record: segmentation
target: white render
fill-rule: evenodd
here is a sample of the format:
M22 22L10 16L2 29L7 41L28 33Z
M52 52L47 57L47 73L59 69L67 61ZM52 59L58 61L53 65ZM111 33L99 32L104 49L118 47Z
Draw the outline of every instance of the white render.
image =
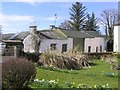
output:
M88 51L88 47L91 46L91 51L89 52L96 52L96 47L98 47L98 52L100 52L100 46L102 46L102 52L104 52L105 48L105 42L104 37L97 37L93 38L85 38L84 47L84 52L87 53Z
M30 53L34 53L38 52L38 49L39 45L38 47L39 40L36 36L36 38L34 37L33 39L33 35L29 34L23 41L24 47L24 52Z
M73 39L71 38L69 38L64 40L56 39L42 39L40 45L39 49L39 53L43 53L48 50L50 50L50 45L52 44L56 44L56 51L62 52L62 44L67 44L67 51L71 50L73 47Z
M113 51L116 52L120 52L120 25L115 25L114 28L114 47Z

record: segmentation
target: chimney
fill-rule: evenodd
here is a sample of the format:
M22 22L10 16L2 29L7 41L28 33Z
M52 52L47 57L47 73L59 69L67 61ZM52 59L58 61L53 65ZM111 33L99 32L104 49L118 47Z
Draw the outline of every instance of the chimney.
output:
M29 26L30 34L38 32L37 31L37 26Z

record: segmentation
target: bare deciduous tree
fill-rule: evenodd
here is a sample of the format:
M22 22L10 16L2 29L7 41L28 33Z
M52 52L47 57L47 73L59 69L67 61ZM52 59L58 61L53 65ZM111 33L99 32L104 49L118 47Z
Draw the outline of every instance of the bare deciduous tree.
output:
M64 29L68 30L72 29L69 27L71 26L68 20L65 20L65 21L61 23L59 27Z
M101 20L101 24L105 27L105 31L106 35L108 38L112 38L113 36L113 29L114 29L113 25L117 23L118 23L118 10L114 9L108 9L110 10L106 10L102 11L102 15L101 13L102 18L99 20Z

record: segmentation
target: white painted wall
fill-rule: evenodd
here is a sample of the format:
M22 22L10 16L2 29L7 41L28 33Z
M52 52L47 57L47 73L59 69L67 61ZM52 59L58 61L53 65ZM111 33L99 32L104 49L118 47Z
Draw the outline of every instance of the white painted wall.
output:
M102 46L102 52L104 52L105 46L105 42L104 37L97 37L93 38L85 38L84 47L84 52L88 52L88 46L91 46L91 52L96 52L96 48L98 45L98 52L100 52L100 46Z
M114 28L114 50L112 51L116 52L120 52L120 25L115 25Z
M38 37L34 37L33 39L33 35L29 34L23 41L24 47L24 52L29 53L33 53L38 52L39 47L38 49L39 46L38 45L39 42Z
M73 39L71 38L69 38L64 40L54 39L42 39L41 42L39 50L39 53L42 53L46 51L46 50L50 50L50 45L56 43L56 47L57 51L62 52L62 44L67 44L67 51L72 49L73 47Z

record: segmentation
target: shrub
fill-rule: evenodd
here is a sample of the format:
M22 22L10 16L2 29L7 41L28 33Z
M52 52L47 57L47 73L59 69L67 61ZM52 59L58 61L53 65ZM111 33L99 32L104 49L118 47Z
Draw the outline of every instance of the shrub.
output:
M33 62L37 62L39 59L39 53L24 53L22 57L23 57Z
M34 79L36 75L36 69L34 65L34 64L27 60L18 58L14 58L10 60L8 60L2 63L2 69L3 67L2 74L2 84L3 88L23 88L27 86L28 84L29 83L34 80Z
M38 63L40 65L51 67L51 66L54 67L62 69L80 69L84 67L90 67L88 62L88 58L84 55L80 54L82 53L75 52L71 51L73 52L63 53L56 52L50 51L48 51L44 53L40 56L40 59Z

